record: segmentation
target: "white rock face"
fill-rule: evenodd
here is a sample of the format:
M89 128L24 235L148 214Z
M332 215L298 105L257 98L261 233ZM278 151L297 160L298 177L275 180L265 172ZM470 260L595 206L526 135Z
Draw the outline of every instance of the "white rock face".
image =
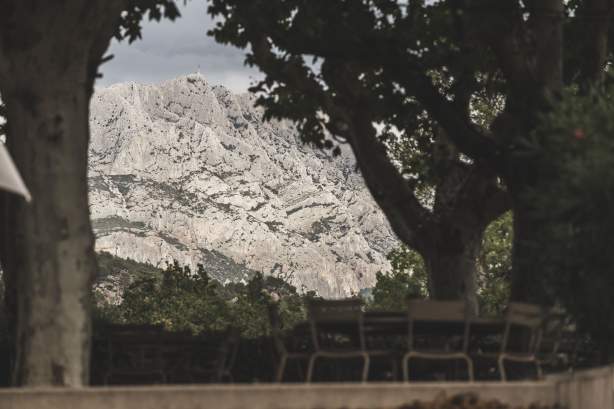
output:
M91 213L97 238L97 248L121 257L162 266L174 259L189 265L204 264L211 275L223 281L243 279L255 271L282 276L302 290L315 290L321 295L331 297L346 296L374 284L375 272L390 268L385 256L397 243L384 217L367 191L348 154L335 159L298 142L298 134L290 122L263 123L261 111L253 107L254 99L249 95L234 95L223 87L209 85L200 74L192 74L156 85L120 84L97 90L91 103L90 192Z

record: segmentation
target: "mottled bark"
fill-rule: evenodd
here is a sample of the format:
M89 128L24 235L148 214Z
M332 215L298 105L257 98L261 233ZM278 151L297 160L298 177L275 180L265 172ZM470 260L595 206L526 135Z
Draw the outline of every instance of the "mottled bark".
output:
M465 300L474 316L478 314L477 285L477 261L482 245L483 234L488 225L510 208L509 195L497 185L496 177L491 171L476 164L471 165L460 163L453 151L448 159L440 158L445 168L435 189L435 203L431 211L421 206L408 185L391 162L382 144L376 139L374 130L369 121L367 113L356 110L357 114L352 121L355 137L348 138L356 156L360 170L371 193L386 215L394 230L399 218L404 221L403 228L411 233L400 237L406 245L420 253L424 260L429 278L430 294L434 299L451 300Z
M351 125L347 133L349 142L366 185L378 205L383 211L397 237L409 247L421 252L424 247L423 245L429 238L432 222L431 212L420 203L411 187L399 172L389 156L385 147L381 142L377 140L376 133L367 112L356 109L354 117L349 118Z
M511 299L515 301L531 301L538 302L540 297L538 295L539 287L536 283L536 278L538 278L540 273L540 267L538 261L540 258L538 253L539 249L536 245L535 238L537 227L531 220L530 211L517 206L514 208L514 220L513 224L514 232L512 259L512 270L513 272L511 286Z
M432 231L426 249L422 254L429 273L432 297L438 299L464 299L474 314L478 314L477 287L477 264L482 245L483 236L488 225L510 208L509 194L498 186L496 178L489 170L476 164L469 165L451 161L446 168L445 175L437 186L433 211Z
M87 195L87 154L89 135L89 103L96 69L113 33L114 27L125 2L120 0L83 2L67 0L59 3L40 1L0 1L3 13L0 17L0 92L7 107L8 133L8 147L34 199L31 205L16 197L8 198L2 217L5 230L0 256L8 278L13 280L16 297L11 298L16 318L14 329L16 355L13 381L15 385L44 386L80 386L87 383L89 378L90 306L91 282L95 273L94 239L90 223Z
M430 294L434 299L447 300L456 300L461 299L465 301L472 315L478 315L476 264L482 245L482 239L485 227L477 225L475 229L460 230L449 225L439 231L440 239L427 251L422 254L429 277Z
M540 258L536 251L536 234L538 229L531 216L537 203L526 193L548 183L540 172L540 158L524 153L522 143L535 129L541 115L552 108L552 102L559 96L563 81L562 71L563 63L562 53L563 43L562 31L564 20L562 0L524 1L525 9L521 11L521 2L506 0L500 4L482 0L470 0L465 22L473 41L489 47L493 52L500 68L509 82L505 110L496 118L491 127L492 139L499 147L497 155L483 151L466 152L481 160L500 162L496 168L509 190L512 200L512 208L514 215L514 236L512 260L513 265L511 299L519 301L534 301L538 298L541 272ZM458 146L463 147L464 134L453 134L452 138ZM490 16L488 22L483 19L486 15ZM544 214L550 210L539 210ZM539 244L547 247L548 242Z
M87 193L88 96L85 87L75 87L69 79L62 88L58 83L50 91L47 84L29 84L21 92L37 96L25 101L10 92L6 97L9 113L9 132L11 153L34 197L32 206L19 199L13 199L7 215L17 223L12 242L8 244L2 256L6 270L17 275L16 371L14 377L16 384L40 385L78 385L88 378L90 320L89 315L89 295L95 264L93 249L94 240L89 220Z

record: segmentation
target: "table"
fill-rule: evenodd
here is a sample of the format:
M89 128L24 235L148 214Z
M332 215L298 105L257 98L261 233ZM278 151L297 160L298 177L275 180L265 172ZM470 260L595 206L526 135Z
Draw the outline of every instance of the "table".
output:
M339 350L345 348L354 349L363 348L366 353L386 354L380 356L397 363L408 350L409 322L408 313L399 311L367 311L362 316L362 323L355 319L337 319L333 316L325 317L317 322L320 346L324 349ZM451 319L449 320L415 320L413 328L414 334L414 347L423 351L442 351L451 350L462 351L465 339L465 327L468 322L464 319ZM499 348L500 343L506 324L503 319L497 319L477 317L468 320L469 330L468 346L470 351L481 351L489 347ZM301 339L310 344L312 339L311 322L302 322L293 328L292 335L295 339ZM398 364L391 365L393 378L398 380ZM365 343L361 343L362 338Z
M363 329L368 345L372 345L375 338L378 349L382 347L382 340L391 341L390 344L400 344L392 347L404 347L408 334L409 320L406 312L386 311L366 311L363 316ZM416 320L414 326L414 334L418 337L430 336L443 337L452 334L462 333L465 324L465 320L436 321L432 320ZM476 317L469 320L469 332L472 345L477 348L481 340L496 337L504 332L505 323L503 319ZM319 325L346 334L358 335L359 327L357 321L345 320L337 320L333 318L317 324ZM311 339L311 322L305 321L296 325L291 333L295 337L303 337Z
M109 325L104 330L104 334L99 341L97 347L99 351L101 363L100 374L101 382L107 384L112 381L116 383L179 382L188 382L208 380L218 380L223 375L227 375L228 369L225 365L227 358L231 358L236 346L236 335L230 332L212 333L196 336L188 332L169 332L159 326L145 325Z

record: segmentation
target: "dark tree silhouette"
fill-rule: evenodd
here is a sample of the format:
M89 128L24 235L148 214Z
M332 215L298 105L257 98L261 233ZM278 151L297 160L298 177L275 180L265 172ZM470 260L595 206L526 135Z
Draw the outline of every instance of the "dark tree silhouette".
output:
M99 65L105 61L104 54L113 36L135 39L140 36L140 22L144 15L154 19L178 17L178 10L172 0L70 0L59 2L36 0L0 0L0 93L6 106L7 145L33 197L33 203L27 204L20 198L5 196L0 210L3 231L0 252L7 292L6 303L11 319L15 346L14 385L44 385L79 386L88 382L90 325L91 282L95 274L94 239L89 219L87 177L87 154L89 135L89 102Z
M422 47L416 32L429 26L413 15L421 12L440 20L441 36L459 37L445 25L449 9L443 6L429 7L411 1L410 10L395 2L329 2L322 4L295 2L250 3L214 1L210 11L227 19L214 32L217 40L239 46L252 45L248 63L258 65L268 77L252 90L265 93L258 101L267 108L269 117L286 117L299 121L305 140L321 147L336 147L327 134L350 145L370 191L386 215L398 237L422 256L428 272L430 292L434 298L445 299L465 298L477 312L476 283L476 263L486 226L510 207L509 196L488 164L481 160L468 161L451 142L450 130L440 126L433 115L414 99L407 98L406 86L393 78L406 70L402 65L418 57L409 58L403 53L412 48L429 54L429 60L444 50L426 51L433 39L426 38ZM500 94L496 86L486 90L486 83L498 83L487 76L469 81L467 70L460 62L449 64L446 71L432 62L433 80L446 98L454 99L456 107L468 117L471 110L477 111L476 122L485 127L496 112ZM374 128L373 123L389 124L396 129L396 134L388 133L389 141ZM433 189L430 207L418 199L426 184ZM390 140L400 139L405 148L402 153L390 148ZM319 72L306 60L312 56L321 63ZM481 85L484 91L473 100L474 93ZM247 17L260 9L257 19ZM394 73L381 70L384 66L394 69ZM416 26L410 29L411 21L416 21Z
M549 185L557 175L542 174L544 155L535 155L529 139L543 114L551 109L565 83L585 88L601 83L611 44L608 40L612 1L608 0L524 0L445 0L436 2L383 0L331 1L285 0L213 0L209 12L224 19L212 32L218 41L249 49L247 63L259 67L267 77L251 89L262 94L258 102L266 108L268 117L284 117L299 121L305 140L333 150L338 138L352 146L367 184L401 239L419 252L424 240L452 244L457 234L465 244L463 224L498 213L505 198L491 174L499 175L508 192L514 214L514 233L512 299L544 301L538 281L544 266L539 261L540 246L548 246L548 242L535 243L541 227L535 216L549 209L537 209L528 193ZM482 183L457 184L454 172L441 178L456 188L457 198L451 201L446 193L442 202L451 205L453 218L437 217L437 201L432 214L420 206L411 187L390 162L372 124L377 123L392 124L420 148L421 139L417 124L426 116L438 132L445 135L462 156L452 155L454 166L470 169L469 174L482 175ZM504 104L493 120L485 123L474 116L476 102L491 95L502 97ZM446 261L445 247L435 248L434 260ZM429 140L426 152L436 158L435 140ZM455 267L447 264L443 270L452 271ZM455 282L443 273L443 281ZM413 172L421 174L424 169L414 168Z

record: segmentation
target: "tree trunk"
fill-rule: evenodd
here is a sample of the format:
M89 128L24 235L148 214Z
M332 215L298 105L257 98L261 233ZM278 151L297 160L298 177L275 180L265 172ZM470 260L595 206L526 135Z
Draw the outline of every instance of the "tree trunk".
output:
M0 91L7 108L8 131L7 136L9 149L33 197L33 202L28 205L22 199L11 198L4 213L5 240L0 249L0 256L8 277L14 278L17 295L14 299L16 319L15 332L16 357L13 381L15 385L42 386L80 386L88 383L89 373L91 283L96 269L93 235L89 218L87 175L87 164L89 129L89 103L98 66L116 28L120 14L128 5L127 0L64 0L60 2L11 0L0 14Z
M11 198L5 217L16 225L12 239L4 243L2 254L3 265L8 276L17 278L16 366L13 379L16 385L49 385L78 386L87 382L89 373L90 299L91 283L95 270L94 239L89 219L87 179L87 151L89 131L89 93L85 84L76 82L69 76L55 84L30 78L22 81L16 78L18 92L4 93L8 108L9 148L33 196L33 203L29 205L19 198Z
M539 229L539 223L531 218L532 211L521 206L517 206L513 208L514 214L514 220L513 224L514 232L512 255L512 266L513 272L511 285L510 300L520 302L546 303L546 295L543 290L540 278L542 273L545 271L540 264L543 260L540 250L543 246L547 246L547 243L538 243L540 230Z
M5 315L7 322L8 360L7 367L12 369L15 365L15 348L17 313L17 278L14 269L8 269L5 267L3 254L6 247L13 239L11 233L16 231L15 220L8 217L9 207L14 194L3 191L0 195L0 221L2 228L0 235L0 259L2 259L2 278L4 285L4 305L0 307L4 307Z
M477 294L476 262L481 249L484 227L480 226L471 231L467 230L462 232L457 229L450 229L448 225L443 227L446 231L438 235L439 239L428 251L422 254L429 278L429 288L431 297L440 300L464 300L467 304L472 315L477 315L479 310Z

